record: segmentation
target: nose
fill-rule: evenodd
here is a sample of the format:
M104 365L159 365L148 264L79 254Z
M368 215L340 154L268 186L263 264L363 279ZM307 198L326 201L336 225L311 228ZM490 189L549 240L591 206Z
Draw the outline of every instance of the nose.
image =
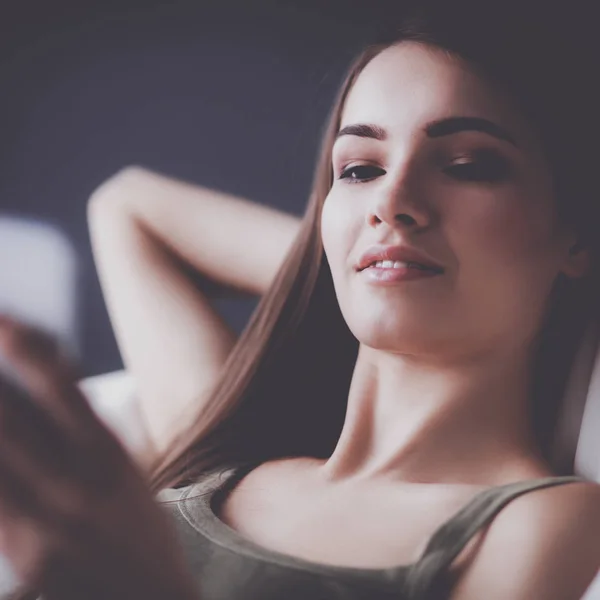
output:
M394 177L388 173L388 178L375 194L373 202L370 206L367 218L368 224L372 227L380 227L383 223L392 228L402 227L417 230L429 227L433 220L432 208L425 199L425 191L415 178L415 174L405 172Z

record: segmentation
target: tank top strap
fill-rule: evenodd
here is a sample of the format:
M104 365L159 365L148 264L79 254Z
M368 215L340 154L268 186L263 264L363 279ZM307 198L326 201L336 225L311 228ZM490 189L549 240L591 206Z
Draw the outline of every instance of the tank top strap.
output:
M518 482L489 488L480 492L452 517L438 528L431 537L418 561L408 569L406 581L408 598L435 598L439 587L451 564L479 530L488 525L501 510L514 499L530 491L564 484L587 481L583 478L578 476L557 476Z

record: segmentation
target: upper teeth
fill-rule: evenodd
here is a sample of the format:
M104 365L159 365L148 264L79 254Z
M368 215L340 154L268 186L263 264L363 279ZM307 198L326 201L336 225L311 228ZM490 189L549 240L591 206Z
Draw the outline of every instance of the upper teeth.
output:
M385 261L377 261L369 265L380 268L408 268L414 266L421 266L414 263L399 261L383 260Z

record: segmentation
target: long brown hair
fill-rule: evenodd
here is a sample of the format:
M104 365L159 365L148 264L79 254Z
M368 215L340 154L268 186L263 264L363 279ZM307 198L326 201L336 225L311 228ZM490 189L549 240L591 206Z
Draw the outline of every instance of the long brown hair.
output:
M436 10L407 17L388 40L368 47L353 63L334 104L323 139L312 190L298 236L268 292L264 295L224 366L220 378L189 427L156 464L151 476L154 489L191 483L207 471L239 463L256 463L289 456L327 457L333 450L342 428L350 382L357 355L358 342L349 331L338 306L327 260L321 244L320 218L322 207L333 181L331 153L346 98L364 67L389 45L408 40L423 43L464 60L507 89L538 132L553 170L562 216L576 224L588 244L591 237L584 232L593 203L578 196L585 187L582 152L573 161L561 145L569 142L570 128L559 125L574 118L560 98L552 104L546 95L551 89L557 99L556 81L565 81L569 73L548 70L550 44L536 22L531 34L523 12L499 20L487 4L478 21L470 12L468 23L436 6ZM558 405L573 354L595 297L589 284L595 276L572 286L557 281L550 314L540 336L535 371L532 410L536 434L543 452L548 452L555 428ZM585 135L579 130L577 139L580 149Z

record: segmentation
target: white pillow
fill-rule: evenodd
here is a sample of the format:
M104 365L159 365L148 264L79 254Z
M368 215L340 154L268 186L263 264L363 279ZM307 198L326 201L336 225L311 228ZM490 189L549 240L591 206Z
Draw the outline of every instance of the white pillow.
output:
M79 386L88 399L93 409L102 420L117 436L128 450L134 454L140 453L146 448L149 441L135 393L135 384L132 376L125 369L113 372L86 378L79 382Z
M600 354L599 350L600 326L598 322L594 322L589 325L574 362L565 392L554 449L554 462L557 466L574 464L575 473L593 481L600 482Z

